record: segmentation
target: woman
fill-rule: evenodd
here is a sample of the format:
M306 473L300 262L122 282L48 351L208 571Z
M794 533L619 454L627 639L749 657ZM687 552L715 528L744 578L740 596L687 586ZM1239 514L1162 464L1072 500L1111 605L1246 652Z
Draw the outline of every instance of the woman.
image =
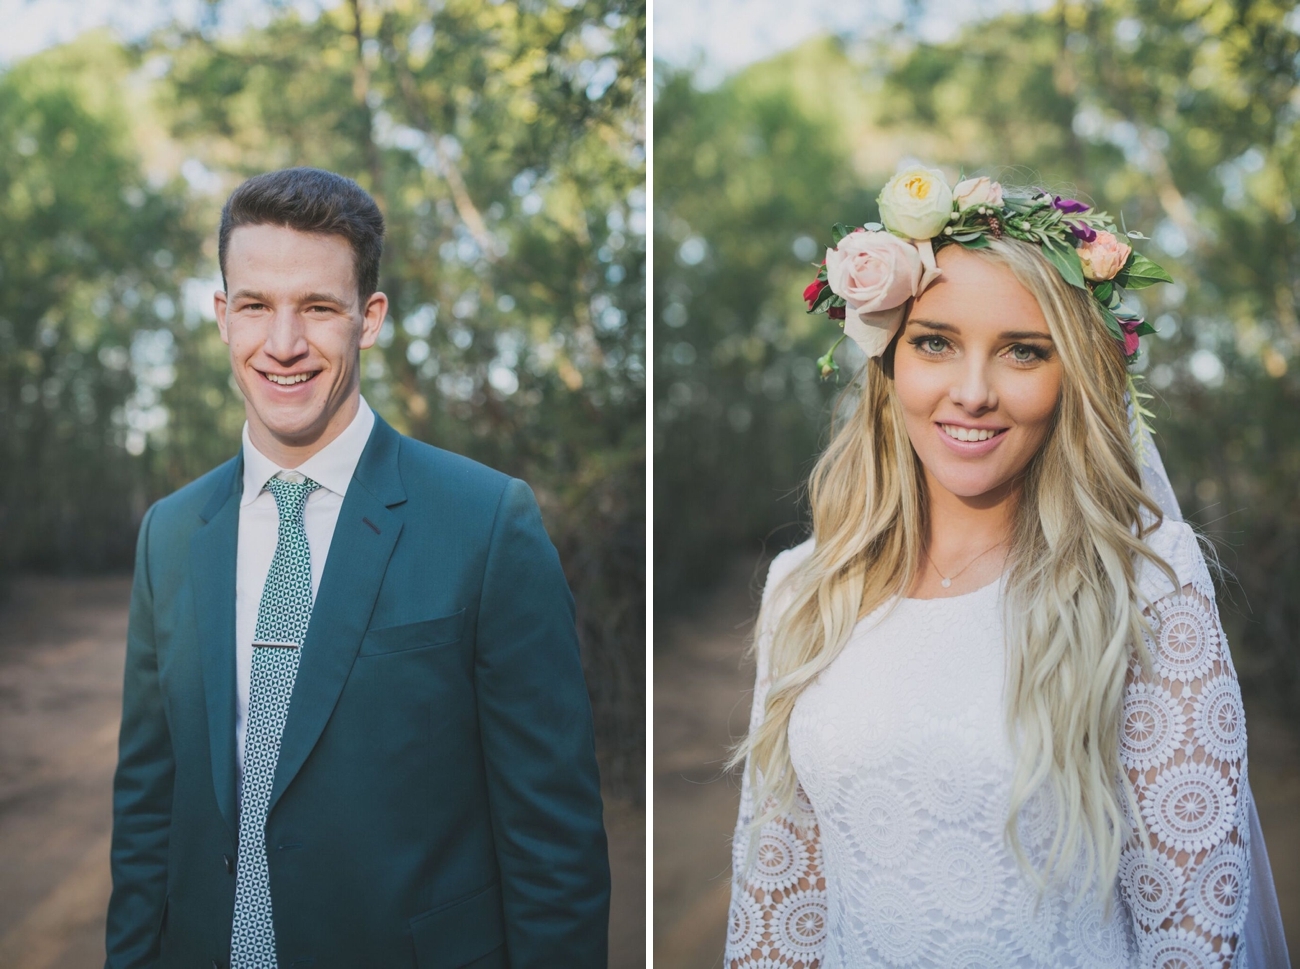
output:
M915 168L895 176L879 199L884 226L836 227L836 244L806 295L810 310L826 310L868 354L862 385L809 482L814 537L771 563L756 639L758 675L749 734L735 756L748 766L735 838L729 967L989 966L1238 967L1245 948L1256 966L1288 965L1246 778L1245 730L1239 690L1197 539L1177 515L1126 370L1147 327L1124 293L1170 277L1123 242L1105 215L1075 201L1035 192L1014 198L985 177L947 187L941 172Z

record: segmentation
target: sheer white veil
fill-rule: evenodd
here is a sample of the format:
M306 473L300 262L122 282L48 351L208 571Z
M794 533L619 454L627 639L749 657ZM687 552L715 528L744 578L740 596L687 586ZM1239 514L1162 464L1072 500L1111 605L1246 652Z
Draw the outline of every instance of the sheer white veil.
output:
M1241 791L1249 818L1249 884L1245 899L1246 916L1236 961L1237 969L1290 969L1291 965L1288 954L1279 905L1260 823L1247 775L1243 773ZM1137 435L1143 485L1160 506L1166 518L1176 521L1184 521L1179 505L1154 442L1146 430L1133 423L1132 427ZM1130 419L1134 415L1130 404Z

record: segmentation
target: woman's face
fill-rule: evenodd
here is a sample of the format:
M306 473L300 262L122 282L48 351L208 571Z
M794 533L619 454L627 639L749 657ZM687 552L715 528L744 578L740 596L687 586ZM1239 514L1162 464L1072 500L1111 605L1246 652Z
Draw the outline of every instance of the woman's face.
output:
M931 490L937 486L960 498L1000 500L1017 488L1017 479L1046 438L1061 393L1062 367L1038 302L1005 265L951 245L936 256L943 274L916 300L895 348L894 369L895 386L911 442L925 469Z

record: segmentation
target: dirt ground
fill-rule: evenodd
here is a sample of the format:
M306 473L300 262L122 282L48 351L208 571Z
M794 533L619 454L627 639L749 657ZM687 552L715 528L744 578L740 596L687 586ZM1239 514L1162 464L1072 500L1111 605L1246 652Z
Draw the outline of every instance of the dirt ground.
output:
M104 965L104 916L110 891L111 784L119 725L129 578L86 579L21 578L0 608L0 874L0 969L87 969ZM645 811L633 805L606 799L606 820L613 877L610 969L631 969L645 965Z
M729 846L739 801L739 780L722 770L725 746L744 734L748 720L754 668L744 658L766 565L748 560L735 562L712 595L685 616L657 623L654 659L654 964L657 969L714 969L721 966L729 898ZM1246 700L1250 771L1293 961L1300 956L1300 746L1294 733Z

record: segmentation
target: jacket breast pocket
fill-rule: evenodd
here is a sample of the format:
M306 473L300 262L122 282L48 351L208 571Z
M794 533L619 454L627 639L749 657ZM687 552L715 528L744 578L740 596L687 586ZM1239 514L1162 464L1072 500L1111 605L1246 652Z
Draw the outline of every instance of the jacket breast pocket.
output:
M359 650L359 655L375 655L397 653L425 647L444 645L456 642L460 639L463 631L465 610L463 608L455 613L442 617L368 630L364 636Z
M415 916L409 922L419 969L506 969L504 918L499 884L493 884L469 896Z

